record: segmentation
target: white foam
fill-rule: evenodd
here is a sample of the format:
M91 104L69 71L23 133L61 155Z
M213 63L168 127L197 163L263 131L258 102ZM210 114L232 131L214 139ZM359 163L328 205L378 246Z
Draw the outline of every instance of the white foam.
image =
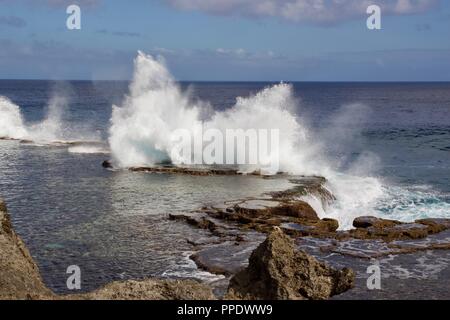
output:
M22 116L20 112L20 108L12 102L6 97L0 96L0 138L23 139L27 139L28 135L27 129L25 127Z
M63 120L63 116L66 111L68 104L67 99L63 96L55 93L50 100L46 110L46 115L43 120L33 123L25 123L22 116L19 106L13 103L6 97L0 95L0 138L4 138L22 140L26 140L37 146L60 145L68 144L75 141L99 141L98 134L93 133L86 128L78 129L71 128L68 123Z
M81 146L73 146L68 148L68 152L72 153L83 154L109 154L110 152L107 148L99 146L83 145L79 145Z

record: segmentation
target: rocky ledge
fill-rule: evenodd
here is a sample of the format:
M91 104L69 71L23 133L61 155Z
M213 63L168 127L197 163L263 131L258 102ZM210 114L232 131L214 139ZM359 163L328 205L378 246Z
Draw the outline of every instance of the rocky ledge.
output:
M209 167L192 165L193 166L177 166L170 164L163 164L152 166L129 167L128 170L133 172L152 173L177 174L196 176L224 176L243 175L266 176L259 171L259 170L247 173L242 172L234 166L207 166ZM113 169L115 168L113 164L110 160L106 160L102 162L102 167L108 169ZM278 175L282 175L281 171Z
M343 231L338 230L339 224L337 220L329 218L320 219L315 211L306 201L302 200L305 195L313 196L321 200L324 206L331 204L336 199L326 187L326 180L321 177L298 177L290 180L295 186L289 190L269 193L257 198L240 199L235 201L229 201L184 214L173 214L168 217L173 220L182 220L196 227L210 230L214 235L225 238L235 235L240 231L252 230L265 233L271 231L274 226L280 227L284 232L294 237L300 237L309 236L321 238L332 238L337 240L358 239L377 239L389 242L396 240L420 239L446 230L450 228L450 219L421 219L411 223L404 223L399 221L383 219L369 216L362 216L355 219L353 223L354 229Z
M354 280L354 274L350 269L336 270L310 256L304 252L295 249L292 240L278 228L274 228L265 241L252 253L248 267L232 277L225 297L229 299L325 299L347 290L353 286ZM132 281L114 282L92 292L83 294L59 296L50 291L43 282L37 266L20 238L14 231L4 202L0 200L0 299L45 299L49 300L72 299L112 299L116 300L165 299L177 299L198 300L217 299L210 286L193 280L175 280L149 279L141 281Z

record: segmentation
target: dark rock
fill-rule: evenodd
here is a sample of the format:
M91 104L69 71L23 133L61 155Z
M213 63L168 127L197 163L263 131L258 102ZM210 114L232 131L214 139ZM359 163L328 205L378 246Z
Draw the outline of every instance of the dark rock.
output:
M181 174L197 176L225 175L242 175L237 169L219 168L213 168L193 167L184 167L169 165L158 165L160 166L146 167L133 167L129 168L130 171L137 172L158 173L177 174Z
M339 294L353 287L355 275L351 269L345 268L341 270L334 269L302 251L298 251L294 249L293 241L278 228L274 228L266 240L251 254L248 267L235 275L231 280L226 298L231 299L264 299L268 300L281 299L326 299L334 295Z
M5 200L0 199L0 211L3 212L7 212L7 207L5 202L3 201Z
M113 168L113 167L112 163L108 160L106 160L102 162L102 167L105 168Z

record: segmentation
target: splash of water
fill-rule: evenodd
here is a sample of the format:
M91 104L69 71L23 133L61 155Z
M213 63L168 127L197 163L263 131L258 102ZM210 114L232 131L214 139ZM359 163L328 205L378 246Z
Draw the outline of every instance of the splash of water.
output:
M20 139L24 139L28 137L28 133L25 127L22 116L20 112L20 108L12 102L6 97L0 95L0 137L3 138Z
M46 109L46 115L43 120L35 123L25 123L19 107L6 97L0 95L0 138L23 140L27 140L39 145L46 145L56 143L62 143L78 141L95 141L99 140L98 134L92 133L92 131L85 128L78 130L72 128L64 121L63 117L67 109L68 102L66 97L55 93L51 98Z
M315 154L313 145L309 143L307 133L294 114L296 103L291 85L280 84L269 87L250 97L239 97L231 109L214 113L207 119L201 119L208 104L192 100L189 93L182 91L173 79L162 61L140 52L135 60L134 75L129 94L124 100L122 106L113 106L109 142L115 164L120 167L147 166L169 161L176 165L187 162L185 156L172 151L182 149L178 142L172 139L173 133L180 129L188 129L193 135L193 140L203 140L197 136L210 129L218 130L223 133L227 130L238 129L242 130L275 129L279 130L279 169L286 172L310 174L320 172L320 159L309 160ZM240 165L241 170L246 172L264 168L259 163L249 165Z
M161 61L156 60L139 52L135 62L134 78L130 88L130 95L125 98L122 107L113 106L109 142L114 160L119 167L144 166L164 162L170 160L170 151L175 147L170 138L172 132L178 129L190 129L201 125L199 118L201 106L190 103L189 97L183 94Z
M63 115L67 106L67 100L65 97L54 95L50 100L47 110L46 118L43 121L30 125L28 129L29 135L31 140L38 142L43 142L62 141L66 140L66 132L62 118Z

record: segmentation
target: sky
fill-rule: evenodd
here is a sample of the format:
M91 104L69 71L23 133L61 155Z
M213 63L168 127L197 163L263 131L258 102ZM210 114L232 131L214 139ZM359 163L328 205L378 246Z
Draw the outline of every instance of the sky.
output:
M0 0L0 79L126 80L132 78L133 60L139 50L155 56L161 56L177 80L190 81L450 81L450 1L440 0L178 0ZM67 7L75 3L81 8L81 30L69 30L66 25ZM368 6L374 4L381 8L381 30L368 30L366 23Z

